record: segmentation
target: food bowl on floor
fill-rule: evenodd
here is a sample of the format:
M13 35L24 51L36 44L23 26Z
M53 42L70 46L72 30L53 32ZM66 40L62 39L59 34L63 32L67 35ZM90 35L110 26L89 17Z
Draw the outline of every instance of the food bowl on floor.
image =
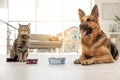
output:
M26 62L26 64L37 64L38 60L39 59L27 59Z
M47 60L49 60L49 64L65 64L65 58L58 58L52 57Z

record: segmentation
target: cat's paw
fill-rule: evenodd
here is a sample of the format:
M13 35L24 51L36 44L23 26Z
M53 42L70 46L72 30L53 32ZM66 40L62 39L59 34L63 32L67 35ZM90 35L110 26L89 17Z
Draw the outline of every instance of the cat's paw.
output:
M26 60L23 60L24 63Z
M23 62L23 60L22 59L18 59L19 62Z

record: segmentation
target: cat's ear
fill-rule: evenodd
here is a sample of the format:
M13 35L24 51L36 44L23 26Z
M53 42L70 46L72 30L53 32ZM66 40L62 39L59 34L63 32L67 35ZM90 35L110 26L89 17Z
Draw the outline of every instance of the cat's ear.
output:
M30 28L31 23L29 23L28 25Z

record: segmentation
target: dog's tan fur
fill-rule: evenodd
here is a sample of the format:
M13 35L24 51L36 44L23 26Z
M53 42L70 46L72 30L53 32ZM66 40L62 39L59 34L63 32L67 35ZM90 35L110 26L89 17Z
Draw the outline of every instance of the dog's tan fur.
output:
M115 59L116 60L117 60L119 56L119 55L118 53L116 57L114 60L110 52L109 48L110 44L110 40L108 39L106 35L100 28L100 26L98 18L99 16L98 9L97 5L95 5L92 10L91 14L87 16L85 14L83 10L79 9L78 10L79 17L81 24L87 25L92 28L92 32L90 34L86 35L82 35L82 41L81 39L82 49L82 56L81 54L80 58L77 59L73 62L76 64L81 64L86 65L98 63L113 63ZM82 34L82 29L81 32Z

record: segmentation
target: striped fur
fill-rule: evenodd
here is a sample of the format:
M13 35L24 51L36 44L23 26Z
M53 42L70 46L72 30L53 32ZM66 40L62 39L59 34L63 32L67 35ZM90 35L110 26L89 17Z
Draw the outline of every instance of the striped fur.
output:
M27 25L23 25L19 24L18 34L17 39L14 40L16 41L14 41L10 55L11 58L13 59L17 57L17 60L20 62L24 62L26 59L28 55L28 48L30 36L30 26L29 28L30 24L30 23Z

